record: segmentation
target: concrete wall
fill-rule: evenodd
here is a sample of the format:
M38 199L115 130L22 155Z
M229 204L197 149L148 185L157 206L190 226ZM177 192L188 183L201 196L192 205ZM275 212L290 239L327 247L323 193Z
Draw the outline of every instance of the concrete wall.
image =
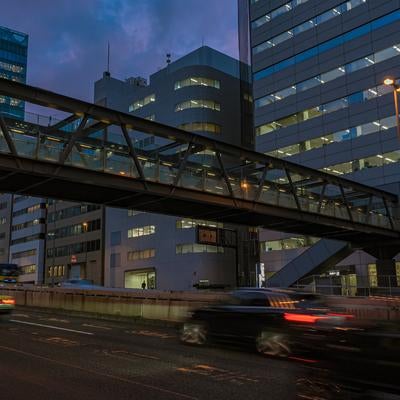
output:
M189 311L222 299L227 294L214 292L185 292L163 291L123 290L89 290L56 288L0 288L0 295L11 295L15 297L17 306L24 306L102 315L128 317L179 322L186 318ZM338 307L342 307L358 318L363 319L400 320L400 298L355 298L328 296L327 300Z

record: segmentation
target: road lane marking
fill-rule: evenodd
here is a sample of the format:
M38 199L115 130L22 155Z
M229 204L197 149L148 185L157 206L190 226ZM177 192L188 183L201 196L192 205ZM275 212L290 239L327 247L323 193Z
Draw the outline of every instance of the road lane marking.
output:
M189 368L185 367L177 368L177 371L184 373L194 374L204 376L218 382L225 382L234 383L239 385L243 385L245 383L256 383L260 381L256 378L252 378L240 372L231 371L207 365L203 364L199 364L193 366Z
M83 325L81 326L90 327L101 329L108 330L112 330L112 328L103 326L89 324L83 323L85 324L81 324Z
M94 335L94 333L77 330L64 328L50 325L34 323L32 322L22 321L11 319L9 320L12 322L29 325L33 326L37 326L42 327L53 329L65 331L82 334L89 335Z
M131 356L136 357L149 359L156 360L160 360L160 358L155 356L140 353L130 352L123 350L114 350L110 352L109 353L106 349L103 353L109 356L113 356L119 358L127 360L131 360L129 358L123 357L120 354L127 356Z
M91 369L87 369L73 364L66 363L43 356L9 347L0 345L0 350L12 352L20 354L34 358L46 361L63 366L63 367L72 368L91 374L107 378L112 379L125 383L134 385L148 389L171 395L182 398L192 400L198 400L200 398L167 389L160 388L159 386L155 386L124 378L118 376L105 373L97 371Z
M12 317L19 317L26 318L30 318L30 316L26 314L22 314L18 313L18 314L16 313L11 314L14 316Z
M163 339L175 338L175 336L160 332L155 331L143 330L131 330L129 331L125 331L125 333L137 335L152 337Z
M41 319L50 321L54 322L69 323L70 321L68 320L56 318L41 318Z
M41 342L54 344L63 346L64 347L73 347L78 346L81 344L79 342L67 339L68 338L58 337L51 337L47 338L42 338L36 339Z

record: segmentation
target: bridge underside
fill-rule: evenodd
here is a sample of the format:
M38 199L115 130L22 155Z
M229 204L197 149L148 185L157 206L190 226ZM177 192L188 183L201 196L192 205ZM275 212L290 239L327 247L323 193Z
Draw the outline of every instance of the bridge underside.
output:
M61 120L26 112L24 120L5 113L0 116L0 191L81 202L88 202L151 212L220 221L268 228L274 230L341 240L364 246L400 240L400 226L398 197L394 194L286 161L110 109L0 78L0 94L45 107L53 113L57 110L65 114Z
M0 154L0 191L81 202L95 203L120 208L129 208L162 214L173 215L255 226L301 234L332 238L351 242L360 245L386 243L390 237L386 231L373 227L358 226L353 222L341 221L342 227L338 226L337 219L321 215L310 216L299 211L242 200L228 198L210 193L199 192L149 181L143 182L124 177L67 166L61 166L51 163L25 159L16 160L11 156ZM393 231L393 240L399 236Z

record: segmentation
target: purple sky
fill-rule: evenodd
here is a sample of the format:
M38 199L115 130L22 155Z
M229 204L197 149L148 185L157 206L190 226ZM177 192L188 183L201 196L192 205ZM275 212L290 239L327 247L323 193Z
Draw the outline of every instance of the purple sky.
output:
M27 83L86 100L92 101L94 81L100 78L106 67L108 40L111 47L111 57L110 68L112 76L123 79L127 77L140 75L146 77L165 65L165 54L170 51L173 60L199 47L203 43L237 58L237 0L2 0L0 18L0 25L29 34L28 73Z

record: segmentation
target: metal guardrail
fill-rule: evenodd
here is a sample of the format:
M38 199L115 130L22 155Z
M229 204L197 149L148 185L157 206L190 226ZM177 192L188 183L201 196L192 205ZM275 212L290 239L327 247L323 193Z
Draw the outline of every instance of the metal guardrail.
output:
M396 296L400 297L400 276L392 275L380 275L382 276L370 275L371 276L350 274L351 275L313 275L302 279L297 282L291 287L308 291L315 293L344 296L364 296L368 297L379 296Z

